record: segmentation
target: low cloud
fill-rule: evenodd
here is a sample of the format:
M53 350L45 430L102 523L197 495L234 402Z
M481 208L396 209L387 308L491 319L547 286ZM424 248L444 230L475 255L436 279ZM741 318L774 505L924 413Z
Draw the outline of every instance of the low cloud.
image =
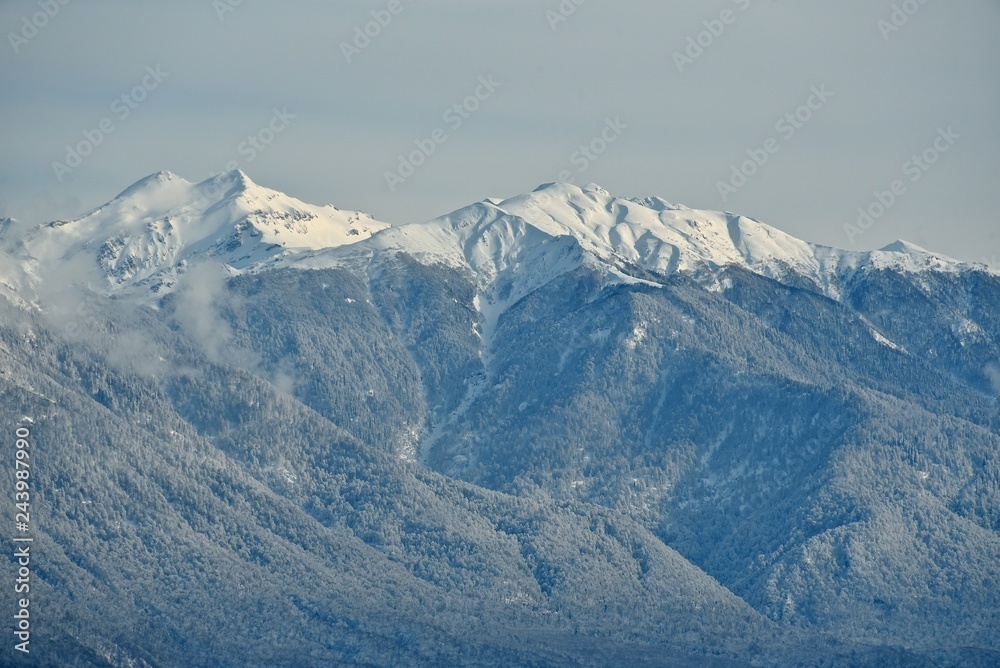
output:
M990 383L995 394L1000 395L1000 366L993 364L989 364L985 370L985 374Z
M246 367L257 367L260 359L248 351L238 349L234 344L232 327L221 315L227 300L232 298L227 289L229 274L225 267L219 263L204 262L190 267L178 283L175 306L173 316L183 332L206 356L211 362Z

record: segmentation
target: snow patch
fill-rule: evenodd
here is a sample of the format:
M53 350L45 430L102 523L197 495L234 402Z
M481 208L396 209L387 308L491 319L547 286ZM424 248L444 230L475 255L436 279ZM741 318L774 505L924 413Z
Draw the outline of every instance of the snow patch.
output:
M872 327L869 331L877 342L899 352L907 352L906 349L890 340L877 330Z

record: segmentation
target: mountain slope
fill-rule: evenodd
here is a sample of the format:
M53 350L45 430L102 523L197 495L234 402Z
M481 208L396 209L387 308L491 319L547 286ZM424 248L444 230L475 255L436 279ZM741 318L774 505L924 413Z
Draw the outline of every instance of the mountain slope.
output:
M810 289L838 301L858 273L884 271L903 276L955 275L972 272L998 275L984 266L965 264L900 241L881 250L865 252L845 251L804 242L765 224L733 214L689 209L657 198L631 199L616 197L596 185L547 184L533 192L503 200L485 200L426 223L413 224L387 230L356 246L283 257L265 265L323 268L361 261L375 254L407 254L426 264L441 264L471 271L480 289L485 321L495 322L503 310L555 278L584 265L597 268L610 284L648 280L654 283L669 275L682 274L694 278L711 290L722 290L721 273L727 268L738 267L780 282Z
M734 214L690 210L656 198L620 199L595 186L550 185L508 200L485 200L428 222L391 227L297 202L234 173L198 185L164 173L145 179L87 217L30 230L9 222L0 233L6 300L0 300L0 409L10 425L29 417L45 458L36 482L46 512L38 536L53 564L38 574L45 609L63 611L51 645L140 665L321 665L332 661L352 665L686 665L992 665L1000 651L1000 384L1000 276L902 243L864 254L819 247ZM197 624L184 608L188 593L200 610Z

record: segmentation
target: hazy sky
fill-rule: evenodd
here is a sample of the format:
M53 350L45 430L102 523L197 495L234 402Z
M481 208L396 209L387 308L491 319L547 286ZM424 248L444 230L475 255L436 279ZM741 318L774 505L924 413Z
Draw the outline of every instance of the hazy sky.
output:
M762 220L807 240L847 248L876 248L901 238L962 259L1000 263L996 194L1000 165L1000 0L882 0L717 0L694 2L566 0L324 2L319 0L175 0L171 2L76 0L7 1L0 4L0 155L0 214L35 221L75 216L104 202L144 175L165 169L199 181L237 162L255 181L313 203L363 210L394 224L424 220L489 196L511 196L566 176L628 196L655 195L693 207L730 210ZM423 142L422 165L391 189L385 173L400 170L399 156L417 151ZM859 206L880 213L879 192L886 211L848 234L844 225L857 225ZM66 147L90 153L77 162ZM366 29L375 37L356 39Z

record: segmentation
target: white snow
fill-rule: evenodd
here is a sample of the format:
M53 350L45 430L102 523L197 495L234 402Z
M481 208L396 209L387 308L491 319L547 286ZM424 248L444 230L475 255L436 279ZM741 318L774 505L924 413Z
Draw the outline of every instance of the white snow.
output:
M862 269L889 269L909 274L963 271L971 266L901 241L880 250L863 252L841 250L808 243L755 220L730 213L691 209L653 197L629 199L616 197L597 185L546 184L530 193L501 200L491 198L426 223L411 224L387 230L354 247L289 259L292 264L317 268L345 262L348 257L377 252L405 252L419 260L468 270L476 277L481 289L477 305L483 317L484 336L488 339L501 313L526 295L564 273L582 266L597 269L608 282L641 282L622 272L629 264L663 276L679 272L691 274L712 290L723 291L732 284L718 273L726 267L737 266L782 282L795 275L812 282L821 293L839 300L841 280Z
M166 171L142 179L103 206L75 220L50 223L27 234L22 252L30 258L24 267L38 279L55 275L68 283L83 282L96 291L108 294L139 284L160 293L169 290L187 264L211 257L237 271L253 267L271 258L298 251L324 249L358 242L389 226L359 212L343 212L331 206L318 207L255 184L241 171L226 172L200 183L193 183Z
M171 290L186 268L207 258L225 264L232 274L283 267L320 268L348 265L365 267L376 254L406 253L422 263L449 266L469 273L478 284L477 307L486 358L501 314L529 294L566 273L584 267L595 271L606 284L646 282L633 276L636 268L660 275L687 272L711 290L726 290L732 284L719 272L733 265L781 281L799 275L832 299L839 299L841 282L857 271L888 269L919 276L932 272L955 273L973 268L1000 274L982 265L967 265L901 241L874 252L845 251L808 243L755 220L730 213L691 209L656 197L618 198L597 185L547 184L530 193L505 199L490 198L428 222L391 227L362 213L315 206L253 183L242 171L232 171L196 184L165 171L138 181L107 204L75 220L54 222L31 230L7 221L0 228L0 293L12 299L26 293L25 286L52 277L67 283L84 283L104 294L132 291L153 299Z
M881 344L897 351L902 352L907 352L906 349L893 342L876 329L871 328L870 331L874 339Z

